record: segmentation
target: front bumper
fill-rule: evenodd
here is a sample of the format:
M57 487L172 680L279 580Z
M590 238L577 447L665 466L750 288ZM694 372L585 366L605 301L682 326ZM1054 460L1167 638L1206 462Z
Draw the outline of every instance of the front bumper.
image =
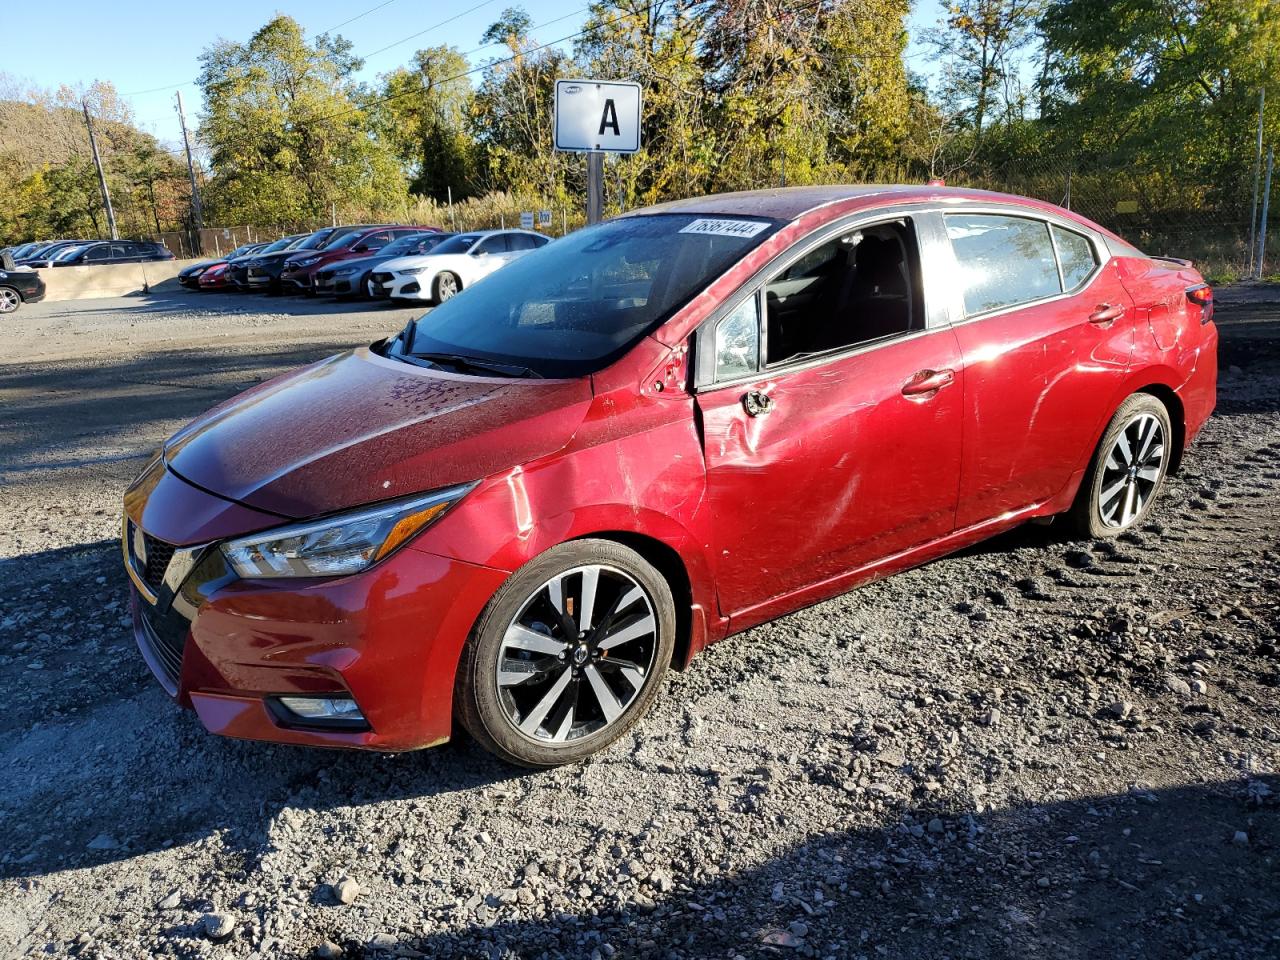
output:
M430 298L429 287L424 288L421 275L404 275L393 273L375 273L371 279L369 286L369 295L380 298L425 300Z
M362 574L337 579L241 580L226 568L217 544L256 513L198 490L163 469L149 496L126 501L125 554L130 573L135 640L157 679L180 704L194 709L210 732L242 738L306 745L400 751L447 741L451 733L453 676L466 638L484 606L507 575L503 572L422 552L409 545ZM328 729L285 718L273 698L289 694L351 695L368 721L365 729ZM150 544L180 538L176 526L188 527L187 538L205 541L175 550L176 567L157 572L155 562L140 575L129 555L134 526L146 531Z

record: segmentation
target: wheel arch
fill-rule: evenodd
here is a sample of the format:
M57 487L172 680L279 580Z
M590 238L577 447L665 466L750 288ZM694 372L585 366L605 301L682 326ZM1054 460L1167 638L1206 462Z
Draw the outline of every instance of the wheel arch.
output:
M1185 445L1186 431L1185 410L1181 400L1175 390L1163 383L1156 382L1140 388L1133 393L1145 393L1158 399L1165 407L1168 413L1173 434L1173 448L1168 473L1176 474L1181 465Z

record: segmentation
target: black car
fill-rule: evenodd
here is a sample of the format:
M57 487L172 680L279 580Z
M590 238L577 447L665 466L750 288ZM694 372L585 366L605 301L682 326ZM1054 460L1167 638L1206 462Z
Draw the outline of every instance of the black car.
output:
M0 314L14 313L24 303L37 303L45 297L46 286L43 280L35 270L11 270L0 268Z
M367 283L373 270L386 261L399 257L425 254L454 233L434 231L415 233L400 238L385 246L373 255L357 259L336 262L315 274L315 293L324 295L368 297Z
M257 256L248 262L246 282L249 289L278 294L281 290L281 275L285 260L305 250L317 250L339 235L359 228L355 227L325 227L312 233L294 247L269 254Z
M98 241L84 244L77 249L64 251L52 259L51 266L58 267L90 265L104 265L171 260L176 258L162 243L135 241Z
M251 289L248 276L250 264L261 257L295 250L310 234L299 234L282 238L264 246L260 249L247 254L228 258L230 262L227 279L228 285L242 291Z

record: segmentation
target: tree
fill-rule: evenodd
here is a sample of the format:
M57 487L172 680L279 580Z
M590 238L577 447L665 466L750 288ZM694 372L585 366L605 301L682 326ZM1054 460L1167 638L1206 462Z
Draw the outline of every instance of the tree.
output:
M406 193L403 174L387 146L370 135L368 114L359 108L363 95L351 77L362 63L351 54L351 45L340 37L319 36L309 44L300 25L286 16L276 16L244 44L222 40L202 52L200 84L206 104L198 135L209 148L214 175L206 193L210 220L264 224L305 222L323 216L338 202L364 210L401 207Z
M444 202L451 190L455 199L471 194L475 181L475 147L468 128L474 96L469 78L467 61L455 47L438 46L416 52L413 68L400 68L384 76L376 110L375 128L379 137L403 164L410 177L409 189L414 193Z

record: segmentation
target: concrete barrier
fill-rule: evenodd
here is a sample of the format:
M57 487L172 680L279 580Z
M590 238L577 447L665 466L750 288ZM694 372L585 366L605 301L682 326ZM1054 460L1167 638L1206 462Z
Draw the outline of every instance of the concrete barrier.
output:
M192 260L162 261L105 265L90 265L39 269L39 273L46 284L46 301L74 300L137 295L152 291L159 285L176 286L176 277L180 271L196 261Z

